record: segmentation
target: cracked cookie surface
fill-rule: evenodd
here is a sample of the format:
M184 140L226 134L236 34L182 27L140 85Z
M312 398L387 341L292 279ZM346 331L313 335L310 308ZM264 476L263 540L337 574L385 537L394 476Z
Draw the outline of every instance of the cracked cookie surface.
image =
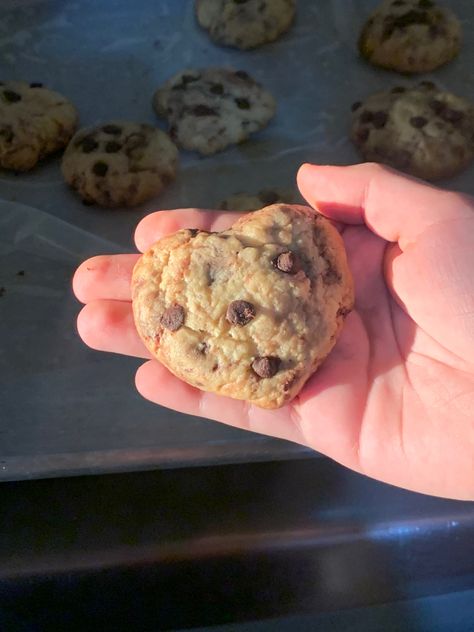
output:
M40 83L28 83L21 81L0 82L0 164L2 168L18 171L29 171L43 158L65 147L73 134L77 124L77 112L73 105L62 95L45 87Z
M459 53L461 42L461 24L453 12L431 0L385 0L371 15L363 28L359 40L359 49L363 57L375 65L405 73L415 73L428 72L450 61Z
M435 180L448 177L459 172L471 162L474 156L474 106L466 100L451 93L440 90L431 82L423 82L412 88L397 86L388 91L380 92L370 96L362 102L353 103L351 138L360 151L365 160L385 163L415 176L429 180Z
M170 137L181 147L207 155L220 151L231 145L241 143L253 133L263 129L275 114L275 99L244 71L237 71L226 68L208 68L206 69L187 69L174 76L155 92L153 99L153 105L158 116L168 119Z
M211 39L220 44L244 49L250 49L275 40L283 33L289 29L294 18L296 5L295 0L197 0L195 7L197 19L200 25L209 32Z
M114 121L94 127L81 129L72 139L64 155L62 163L62 172L67 183L78 192L85 202L95 203L105 207L134 206L160 193L174 178L177 170L178 156L177 148L164 132L149 125L122 121Z
M153 355L178 377L197 388L244 400L265 408L277 408L292 400L333 347L343 323L353 304L353 285L341 236L330 222L310 209L301 206L273 205L242 217L228 230L217 234L185 229L161 239L140 258L133 273L132 290L134 316L138 332Z

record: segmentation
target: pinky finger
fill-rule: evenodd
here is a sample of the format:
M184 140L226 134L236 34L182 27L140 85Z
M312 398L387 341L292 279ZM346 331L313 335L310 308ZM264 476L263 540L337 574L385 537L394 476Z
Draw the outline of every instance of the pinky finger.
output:
M294 424L294 416L289 405L277 410L264 410L249 404L241 400L237 400L200 390L187 384L176 377L162 365L155 361L149 361L138 368L135 380L137 389L142 396L151 401L164 407L173 409L186 414L203 417L224 423L238 428L292 441L302 444L302 439L298 424Z

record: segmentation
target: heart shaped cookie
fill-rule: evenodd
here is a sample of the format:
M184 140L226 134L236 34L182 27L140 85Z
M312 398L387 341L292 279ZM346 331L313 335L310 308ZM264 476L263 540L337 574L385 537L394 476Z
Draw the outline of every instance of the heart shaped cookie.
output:
M277 408L291 401L334 346L345 317L354 305L353 284L341 237L332 224L321 215L306 207L276 204L243 216L229 229L218 234L192 229L181 230L158 241L138 260L133 273L132 288L134 319L139 333L150 352L179 378L200 389L247 401L264 408Z

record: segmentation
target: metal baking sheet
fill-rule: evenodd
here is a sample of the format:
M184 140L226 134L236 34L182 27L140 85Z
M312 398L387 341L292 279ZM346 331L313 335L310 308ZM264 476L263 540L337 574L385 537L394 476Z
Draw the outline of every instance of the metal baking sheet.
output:
M70 293L70 279L74 268L84 257L103 252L131 251L133 230L140 218L154 209L192 206L213 207L223 198L238 191L252 192L265 187L293 188L296 169L303 162L349 164L359 160L347 137L349 104L366 94L395 84L410 84L408 78L372 68L357 57L355 43L361 23L378 0L299 0L295 26L280 41L246 53L213 45L195 23L192 0L25 0L3 0L0 6L0 77L42 82L67 95L77 105L82 126L117 117L162 125L150 108L153 90L173 73L188 66L227 65L246 70L273 92L278 102L277 116L269 127L244 144L207 159L183 151L178 179L162 196L134 210L105 210L84 206L64 185L59 170L59 158L51 159L26 176L0 173L0 287L6 288L0 299L0 366L3 384L0 395L0 477L5 479L201 463L277 458L308 453L302 448L169 411L145 402L133 390L133 373L139 361L86 350L75 333L74 321L79 307ZM424 78L474 100L474 10L471 0L453 0L448 3L463 20L465 40L459 59ZM474 194L473 168L444 184Z

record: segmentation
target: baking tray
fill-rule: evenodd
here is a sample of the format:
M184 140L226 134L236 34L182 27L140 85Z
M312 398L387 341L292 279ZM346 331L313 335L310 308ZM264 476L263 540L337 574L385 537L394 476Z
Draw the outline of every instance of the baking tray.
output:
M154 89L175 72L190 66L229 65L249 72L276 96L278 113L269 126L246 143L206 159L182 151L179 178L163 195L134 210L106 210L85 206L64 186L56 157L27 175L0 173L0 286L6 289L0 299L0 368L3 382L0 397L0 478L9 479L192 464L282 458L309 453L303 448L170 411L143 401L133 390L133 376L138 360L97 353L84 347L75 333L74 322L79 307L70 293L70 281L74 268L84 257L105 252L132 251L132 233L139 219L154 209L192 206L212 207L231 193L274 187L292 189L297 166L306 161L341 164L358 162L358 156L347 138L350 104L366 94L395 84L410 84L410 79L370 67L356 56L355 44L360 26L376 0L299 0L297 19L289 33L274 43L247 53L215 46L195 23L192 0L23 0L3 0L0 7L0 77L42 82L65 94L77 105L82 126L117 117L159 124L150 105ZM463 20L465 40L460 57L435 73L423 76L474 100L474 49L473 8L471 0L448 2ZM473 168L444 184L474 194Z

